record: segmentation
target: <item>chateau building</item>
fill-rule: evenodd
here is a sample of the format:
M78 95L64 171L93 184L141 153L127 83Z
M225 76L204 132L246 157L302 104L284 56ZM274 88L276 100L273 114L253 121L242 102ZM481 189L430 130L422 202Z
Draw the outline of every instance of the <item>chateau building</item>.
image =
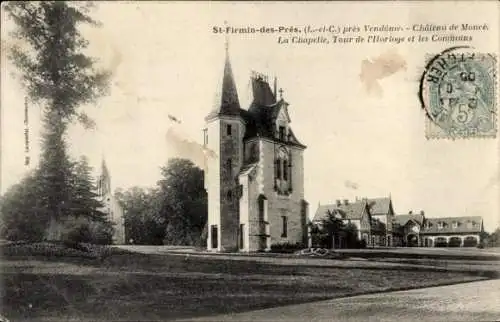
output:
M113 244L125 244L125 237L124 214L122 207L116 199L111 189L111 177L108 169L103 158L101 169L101 174L98 178L97 183L97 192L100 200L105 206L100 210L107 214L108 218L113 224L114 229L113 240Z
M251 79L253 99L248 109L241 109L227 49L221 86L218 91L216 104L205 118L206 123L204 143L206 148L216 153L206 159L205 186L208 196L208 230L207 249L211 251L263 251L270 250L272 244L289 243L307 243L307 230L308 204L304 198L304 164L303 153L306 147L297 138L290 125L291 121L288 109L289 103L277 94L276 78L272 90L266 76L253 72Z

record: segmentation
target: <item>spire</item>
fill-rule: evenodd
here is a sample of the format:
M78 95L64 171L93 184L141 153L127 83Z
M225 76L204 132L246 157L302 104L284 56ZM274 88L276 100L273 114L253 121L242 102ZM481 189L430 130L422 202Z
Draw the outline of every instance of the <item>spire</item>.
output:
M235 83L231 65L229 57L229 47L228 40L226 37L225 46L225 59L223 75L222 82L222 86L218 90L216 96L216 100L215 105L213 109L207 117L208 118L220 115L239 115L240 111L240 107L239 100Z
M99 178L98 187L100 196L103 196L109 193L111 193L111 180L110 176L105 160L104 156L102 157L101 170L101 174Z

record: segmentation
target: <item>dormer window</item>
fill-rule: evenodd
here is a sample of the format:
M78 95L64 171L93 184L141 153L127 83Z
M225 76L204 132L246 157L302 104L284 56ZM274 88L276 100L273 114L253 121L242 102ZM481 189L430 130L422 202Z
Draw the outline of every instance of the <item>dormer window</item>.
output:
M453 222L452 226L454 229L458 228L458 222Z
M443 222L439 222L437 226L438 226L438 229L443 229L444 227L444 223Z
M286 137L286 128L283 126L279 126L279 140L284 141L285 141Z

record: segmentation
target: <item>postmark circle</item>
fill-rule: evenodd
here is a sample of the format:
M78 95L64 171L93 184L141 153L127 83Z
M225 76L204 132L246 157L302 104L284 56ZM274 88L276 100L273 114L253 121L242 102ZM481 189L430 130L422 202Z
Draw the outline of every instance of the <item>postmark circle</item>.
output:
M493 55L472 52L469 48L452 48L432 57L427 66L421 80L420 89L421 102L428 118L448 136L466 136L487 135L496 132L495 125L495 105L496 101L495 78L496 59Z

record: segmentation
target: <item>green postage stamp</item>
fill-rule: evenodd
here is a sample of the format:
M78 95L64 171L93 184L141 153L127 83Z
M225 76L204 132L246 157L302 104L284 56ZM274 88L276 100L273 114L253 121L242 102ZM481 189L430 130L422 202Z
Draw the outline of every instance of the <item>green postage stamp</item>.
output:
M440 138L458 139L463 138L495 138L497 131L497 57L492 54L475 52L466 47L455 47L446 50L439 54L430 57L420 82L420 98L422 106L426 113L426 135L427 139Z

